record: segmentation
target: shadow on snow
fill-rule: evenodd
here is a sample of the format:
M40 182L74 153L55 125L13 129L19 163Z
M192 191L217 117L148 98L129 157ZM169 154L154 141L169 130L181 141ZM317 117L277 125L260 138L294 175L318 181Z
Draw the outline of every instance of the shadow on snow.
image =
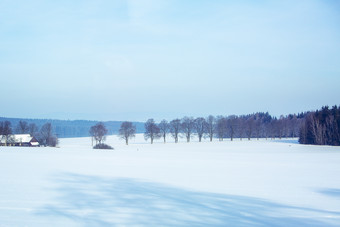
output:
M335 197L339 197L340 199L340 189L329 188L327 189L319 190L319 193L321 193L325 195Z
M273 140L272 139L268 139L268 141L279 143L283 143L294 144L299 144L299 143L298 139L286 139L284 138L282 139L277 138Z
M155 183L146 182L123 178L106 178L91 176L71 174L63 174L54 179L61 187L56 189L59 196L56 203L42 207L37 214L52 218L66 218L84 226L142 225L147 226L326 226L332 226L325 221L321 217L330 216L335 216L339 218L340 213L284 205L250 197L209 193L190 191Z

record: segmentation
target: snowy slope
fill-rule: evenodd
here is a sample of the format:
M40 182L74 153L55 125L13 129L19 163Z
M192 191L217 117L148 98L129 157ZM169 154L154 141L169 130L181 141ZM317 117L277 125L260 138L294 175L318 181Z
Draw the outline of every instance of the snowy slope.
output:
M60 148L28 148L0 147L0 226L163 226L340 226L340 147L298 145L295 140L225 141L180 143L175 145L169 137L169 143L165 144L158 140L153 146L144 140L142 134L138 136L127 146L115 136L108 137L106 142L116 148L112 151L91 149L91 138L61 139Z

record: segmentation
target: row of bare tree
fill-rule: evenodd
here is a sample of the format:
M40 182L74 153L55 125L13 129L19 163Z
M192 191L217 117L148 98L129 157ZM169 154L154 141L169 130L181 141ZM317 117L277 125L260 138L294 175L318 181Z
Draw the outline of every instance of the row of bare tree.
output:
M282 116L279 118L272 117L267 113L256 113L252 114L238 116L234 115L223 117L225 116L219 116L215 117L211 115L205 118L201 117L196 118L190 117L184 117L181 119L175 119L170 121L162 120L158 125L153 119L149 119L145 124L145 131L144 136L146 140L150 140L152 144L155 139L163 138L164 144L169 133L174 139L175 143L178 143L180 137L184 137L188 143L194 136L198 137L199 142L201 142L203 138L207 138L211 141L215 137L222 141L226 138L230 138L231 142L235 138L239 138L241 141L244 137L251 141L251 138L271 138L271 139L287 137L297 137L299 132L300 126L303 121L303 115L294 115Z
M200 143L203 138L207 138L211 141L216 137L221 141L229 137L231 141L235 138L246 138L249 140L252 138L268 138L297 137L303 116L295 115L282 116L278 119L269 115L268 113L257 113L253 114L239 116L233 115L225 117L223 116L219 116L215 117L211 115L205 118L201 117L196 118L190 117L184 117L181 119L174 119L169 122L163 119L160 123L156 123L153 118L146 121L145 125L144 140L150 140L151 144L157 139L162 138L165 144L169 133L174 139L175 143L178 143L179 138L185 137L187 142L190 142L193 137L197 136ZM132 122L125 121L121 124L118 135L120 138L124 139L127 145L128 145L130 139L136 136L136 128ZM90 134L95 141L100 144L105 140L105 136L107 132L103 123L99 123L91 128Z
M105 126L104 123L100 122L90 128L89 134L91 135L92 139L92 147L93 145L93 141L94 139L96 143L95 147L101 147L99 148L105 147L104 140L105 142L106 136L106 135L108 131ZM127 146L128 144L130 139L134 137L135 137L136 131L136 127L132 122L124 121L126 122L122 122L122 123L119 130L119 137L125 140L126 144Z
M340 145L340 108L334 106L331 110L327 107L323 107L320 111L302 113L297 115L293 114L285 116L280 116L279 118L273 117L268 113L261 112L247 115L214 116L202 117L195 118L191 117L184 117L181 119L176 119L169 121L163 119L160 123L156 123L153 118L148 120L144 123L145 128L144 137L146 141L150 139L151 145L156 140L161 138L165 144L169 134L177 144L180 138L185 138L188 143L193 137L197 137L199 142L204 138L208 138L211 142L215 137L222 141L228 137L232 142L236 138L242 139L261 138L271 139L280 138L292 138L299 137L299 142L305 144L315 144ZM135 137L136 129L132 122L122 122L119 132L119 137L125 140L127 146L130 138ZM99 137L90 131L90 133L97 142L101 143L105 137L107 131L101 122L100 130L96 130L100 135Z
M211 115L205 118L201 117L196 118L190 117L184 117L181 119L176 119L169 121L163 119L160 123L156 123L153 118L148 120L144 123L145 129L144 136L145 140L150 140L151 144L156 140L161 138L165 144L169 134L177 144L180 138L185 138L188 143L193 137L197 137L199 142L204 138L208 138L211 142L215 137L222 141L228 137L232 142L236 138L242 139L261 138L271 139L280 138L292 138L299 137L299 142L305 144L334 145L340 145L340 107L335 106L331 109L324 107L319 111L302 113L297 115L293 114L277 118L262 112L246 115L241 115L219 116L215 117ZM128 144L129 140L135 136L136 128L132 122L123 122L119 130L119 136ZM103 137L99 137L95 140L101 143ZM103 130L101 136L105 136L107 131Z

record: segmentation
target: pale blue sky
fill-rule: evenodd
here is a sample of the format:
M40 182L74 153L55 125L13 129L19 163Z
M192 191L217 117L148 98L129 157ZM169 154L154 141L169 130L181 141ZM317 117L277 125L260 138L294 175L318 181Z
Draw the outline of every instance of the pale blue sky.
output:
M153 0L99 0L94 1L78 0L45 1L41 0L26 1L2 0L0 4L0 84L1 107L0 116L12 117L109 120L133 120L144 121L149 118L170 120L177 117L240 114L246 114L259 111L268 111L274 115L285 114L317 109L324 105L340 105L340 2L335 0L265 1Z

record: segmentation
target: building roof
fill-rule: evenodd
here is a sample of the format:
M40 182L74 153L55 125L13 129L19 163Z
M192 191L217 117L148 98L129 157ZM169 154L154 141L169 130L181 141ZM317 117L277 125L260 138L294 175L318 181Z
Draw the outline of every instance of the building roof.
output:
M16 143L30 143L33 138L33 137L30 136L30 134L15 134L11 135L11 137L14 141ZM5 143L5 137L4 139L2 135L1 137L1 143Z

